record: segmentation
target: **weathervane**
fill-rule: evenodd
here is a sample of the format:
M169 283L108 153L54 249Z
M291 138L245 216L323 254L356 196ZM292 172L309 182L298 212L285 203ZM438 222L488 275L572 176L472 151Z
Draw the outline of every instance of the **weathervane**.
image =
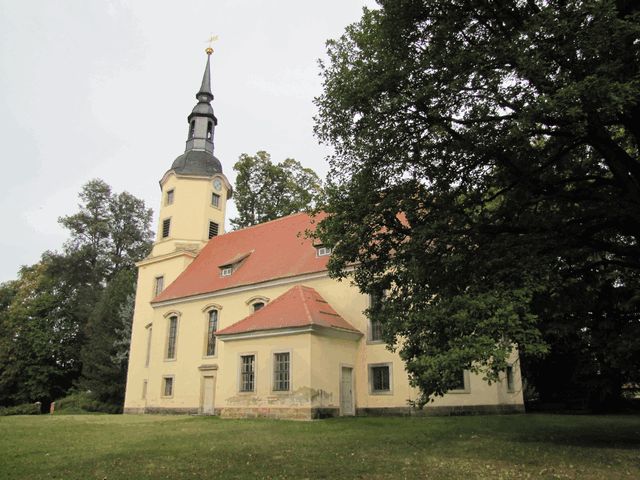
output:
M207 41L209 45L206 49L205 52L206 50L207 55L211 55L213 52L214 51L212 47L213 42L217 41L218 40L218 36L216 35L212 35Z

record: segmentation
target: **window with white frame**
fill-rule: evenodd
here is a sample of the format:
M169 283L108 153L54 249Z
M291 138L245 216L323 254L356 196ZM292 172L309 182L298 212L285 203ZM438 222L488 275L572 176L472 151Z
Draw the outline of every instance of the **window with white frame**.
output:
M232 266L228 265L230 266L225 266L221 267L221 276L224 277L229 276L233 273L233 269Z
M250 392L254 391L255 387L255 355L240 355L240 392Z
M154 296L157 296L163 291L164 287L164 277L162 276L157 276L156 278L155 276L154 289Z
M171 376L165 376L164 378L163 376L162 392L162 396L165 397L171 397L173 396L174 388L174 378Z
M369 365L369 374L370 392L373 394L380 394L391 393L392 378L391 373L391 364L375 364Z
M178 318L177 316L171 316L169 319L169 325L167 343L166 359L171 360L176 359L176 342L177 338Z
M206 352L206 356L216 356L216 333L218 326L218 310L210 310L208 314L207 342Z
M318 257L331 255L332 251L332 248L323 246L318 246L316 252L317 250L317 255Z
M274 354L274 368L273 391L290 391L290 352L279 352Z

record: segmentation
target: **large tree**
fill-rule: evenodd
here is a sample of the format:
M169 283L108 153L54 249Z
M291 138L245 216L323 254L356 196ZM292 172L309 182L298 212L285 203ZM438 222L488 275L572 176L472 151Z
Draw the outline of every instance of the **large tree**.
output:
M320 179L312 169L303 167L298 161L289 158L280 163L273 163L268 152L260 151L254 155L242 154L234 166L237 174L234 197L239 216L231 220L231 224L236 228L242 228L271 220L307 209L316 207L322 200L323 191Z
M150 230L151 210L145 207L144 202L126 192L114 194L103 180L92 180L82 188L78 213L59 219L71 233L62 253L45 252L37 264L21 269L18 280L0 285L0 405L40 400L44 403L64 395L84 371L83 386L93 390L102 401L118 403L124 383L121 359L109 360L112 355L121 356L121 347L113 345L127 342L121 337L125 331L120 311L129 304L134 291L134 263L148 253L152 234ZM100 373L105 373L99 386Z
M316 131L320 139L334 147L328 189L330 216L318 228L325 243L335 245L329 267L334 276L351 275L363 292L387 294L368 314L382 322L388 343L398 346L413 381L427 398L453 387L460 369L471 368L494 381L505 367L513 344L518 347L530 371L544 371L544 353L552 382L538 374L538 388L551 392L563 382L589 392L594 403L617 397L623 382L637 380L640 367L639 277L640 237L640 6L632 1L519 1L481 2L421 0L379 0L380 10L370 10L339 39L328 43L329 61L323 66L324 92L316 101L319 108ZM566 367L579 366L577 374Z

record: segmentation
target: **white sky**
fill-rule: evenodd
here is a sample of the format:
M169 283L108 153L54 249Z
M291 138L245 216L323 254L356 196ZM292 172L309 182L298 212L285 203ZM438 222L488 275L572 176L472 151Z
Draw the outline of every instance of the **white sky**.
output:
M212 33L219 36L212 59L213 107L219 122L215 135L215 152L232 184L236 181L232 167L240 154L267 150L275 162L291 156L325 176L327 148L319 145L312 133L314 109L312 99L322 91L317 59L325 56L325 40L338 37L347 25L360 18L363 6L375 7L373 0L192 0L186 1L119 0L89 1L75 0L0 0L0 161L3 184L0 206L3 230L0 240L0 282L16 278L19 266L36 262L43 251L60 249L67 235L57 222L58 217L76 212L80 187L92 178L102 178L117 192L125 190L141 198L156 212L159 202L159 179L183 150L187 132L187 117L194 105L206 60L206 40ZM236 213L231 205L227 217Z

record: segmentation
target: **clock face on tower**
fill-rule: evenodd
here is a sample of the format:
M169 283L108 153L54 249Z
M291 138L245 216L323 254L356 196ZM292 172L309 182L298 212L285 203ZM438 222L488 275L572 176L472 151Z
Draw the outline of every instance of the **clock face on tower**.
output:
M220 179L218 178L216 178L213 183L213 186L216 191L220 191L222 188L222 183Z

